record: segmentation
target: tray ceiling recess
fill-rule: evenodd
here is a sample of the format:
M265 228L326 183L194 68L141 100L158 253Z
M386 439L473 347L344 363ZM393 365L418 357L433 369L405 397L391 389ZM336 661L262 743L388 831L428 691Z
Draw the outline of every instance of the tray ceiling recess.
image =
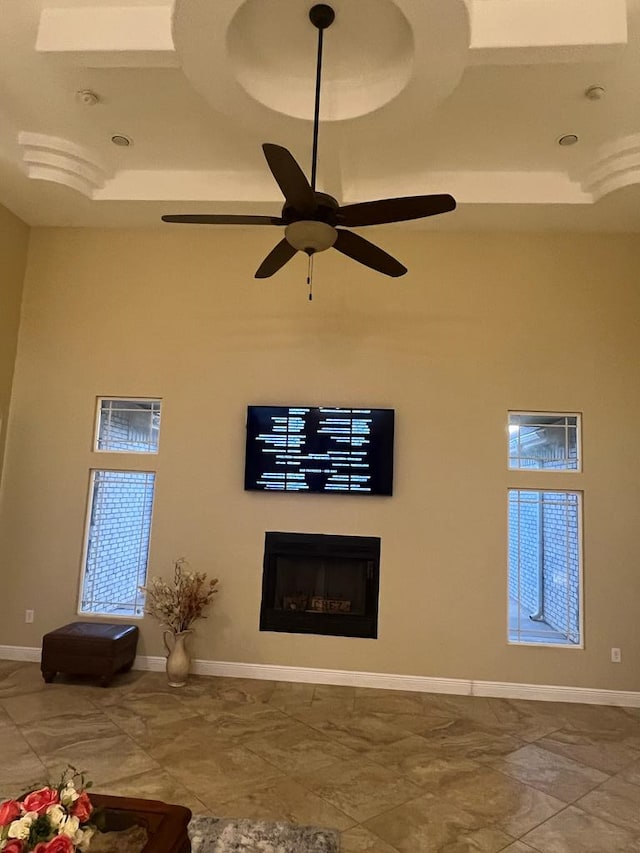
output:
M459 203L455 214L402 223L394 228L441 230L489 229L640 232L640 0L338 0L332 1L336 16L325 46L316 187L345 205L389 197L450 193ZM161 213L228 213L279 216L283 200L264 163L262 141L286 147L308 175L311 162L316 40L307 16L312 5L281 0L0 0L0 202L32 225L162 227Z

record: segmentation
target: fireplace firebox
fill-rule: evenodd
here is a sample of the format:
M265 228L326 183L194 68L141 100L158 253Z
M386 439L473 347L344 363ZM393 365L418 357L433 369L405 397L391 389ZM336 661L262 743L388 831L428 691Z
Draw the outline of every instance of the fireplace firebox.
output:
M377 638L380 547L380 538L372 537L276 532L266 532L263 571L262 601L260 615L260 631L270 631L368 638Z

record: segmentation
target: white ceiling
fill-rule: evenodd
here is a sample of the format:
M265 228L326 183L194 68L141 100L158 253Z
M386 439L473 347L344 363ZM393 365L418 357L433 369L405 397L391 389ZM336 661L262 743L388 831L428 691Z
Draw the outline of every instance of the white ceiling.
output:
M640 0L332 0L337 20L326 33L317 187L347 203L391 196L449 192L459 201L456 212L409 224L409 228L461 229L481 228L640 231ZM282 199L261 152L261 142L285 144L309 173L317 32L308 21L309 0L0 0L0 201L32 225L181 227L160 224L161 213L279 213ZM89 89L100 97L96 105L81 104L75 93ZM110 138L121 133L133 139L129 148L115 147ZM578 144L563 148L556 141L564 134L578 134ZM605 89L602 99L590 100L584 93L595 84Z

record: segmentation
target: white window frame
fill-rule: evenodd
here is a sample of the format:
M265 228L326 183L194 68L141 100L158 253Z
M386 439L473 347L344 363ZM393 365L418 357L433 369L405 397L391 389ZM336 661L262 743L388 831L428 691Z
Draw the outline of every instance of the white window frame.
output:
M584 495L583 489L552 488L523 485L509 486L507 490L507 595L507 607L506 632L508 645L519 647L553 648L577 650L585 650L584 630L584 541L583 537ZM511 640L509 636L510 603L509 586L509 512L510 506L508 494L513 491L539 492L546 493L575 494L577 498L577 542L578 546L579 620L580 643L556 643L540 641L533 641ZM555 474L560 472L552 471L547 473ZM524 469L525 474L528 469Z
M96 472L109 471L128 473L154 474L154 502L155 500L155 485L157 481L157 472L153 470L144 470L115 468L94 467L90 468L87 496L85 503L86 508L83 545L81 559L76 614L84 618L99 617L106 617L110 619L127 621L144 619L144 595L142 601L142 612L138 614L120 614L109 612L86 611L82 610L83 591L89 546L90 536L92 502L94 490ZM149 528L149 546L147 552L147 562L146 567L148 572L150 550L153 525L153 505Z
M149 456L158 456L160 447L160 429L158 432L158 438L157 449L153 450L132 450L120 449L116 450L99 447L99 439L101 412L103 401L112 401L146 403L158 403L161 417L162 409L162 398L154 397L147 397L125 396L120 395L118 396L100 396L96 398L96 405L95 420L92 452L103 454L125 454Z
M516 472L549 474L553 475L557 474L561 475L582 473L583 467L582 426L582 413L578 412L556 411L531 411L515 409L508 409L507 414L507 468L510 473ZM510 462L512 458L509 451L510 421L512 415L531 417L539 416L543 417L576 418L576 438L577 456L575 468L542 469L536 468L511 467Z

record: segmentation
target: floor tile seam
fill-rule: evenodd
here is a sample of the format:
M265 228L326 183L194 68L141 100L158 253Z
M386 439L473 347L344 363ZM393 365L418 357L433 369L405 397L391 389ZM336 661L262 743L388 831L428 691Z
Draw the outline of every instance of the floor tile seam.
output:
M360 828L369 833L373 835L390 848L398 853L404 853L400 849L383 838L371 828L364 826L365 822L358 822L355 826L341 832L341 837L344 832L352 831L354 829ZM372 820L373 818L367 819Z
M584 798L593 793L595 789L593 789L584 795L579 800L574 803L575 806L588 814L592 816L608 822L621 828L623 828L635 834L640 838L640 827L636 826L631 826L627 823L618 823L615 819L605 817L598 811L594 811L593 809L581 804L581 802Z
M95 710L99 713L105 714L104 705L100 705L96 699L87 696L87 701L92 705Z
M322 735L333 742L336 739L331 737L330 732L327 732L327 730L319 727L317 727L312 724L305 721L295 720L298 722L306 726L311 730L317 734L321 734ZM296 719L295 717L290 719ZM340 744L344 746L346 744ZM336 741L339 743L341 741Z
M288 778L286 773L271 764L271 770L268 772L265 771L258 776L251 774L245 777L237 783L241 786L248 785L246 796L250 795L257 788L267 786L281 782ZM220 800L221 804L234 800L238 797L238 793L236 792L230 796ZM219 772L216 778L221 779L226 778L224 772ZM224 796L223 793L216 796L220 797ZM245 794L240 795L245 797ZM196 793L195 796L199 798Z
M567 806L576 804L577 800L590 793L602 784L608 780L598 783L592 788L578 795L576 799L568 801L564 799L556 794L550 794L548 790L538 786L532 782L524 782L517 777L511 775L501 768L493 765L485 765L500 773L511 781L518 782L526 787L531 788L537 791L553 798L563 803Z
M280 772L285 778L289 779L314 794L313 790L303 783L298 777L308 775L305 771L292 773L285 771L272 760L256 752L248 745L242 744L243 747L249 751L255 756ZM336 759L321 767L315 769L318 771L323 771L335 765L339 765L344 764L344 760Z
M534 853L545 853L539 848L535 847L528 842L524 842L521 838L517 838L510 842L505 846L499 849L501 850L495 853L503 853L503 851L507 851L514 843L519 843L523 844Z
M593 736L602 739L602 737L613 736L619 743L621 738L629 737L640 738L640 728L637 724L631 727L627 724L618 726L606 725L595 726L591 725L587 726L569 722L566 723L553 733L564 732L570 735L575 735L588 738ZM636 747L628 747L636 751L640 751L640 745Z
M587 764L583 761L579 761L578 759L568 756L561 752L557 752L549 748L543 744L536 744L539 749L543 749L551 755L554 756L567 759L573 761L586 769L595 770L608 776L609 778L615 774L598 767L591 764ZM630 760L628 767L635 762L638 758ZM625 768L621 768L620 772Z
M558 732L562 730L562 726L549 731L546 731L542 734L536 737L531 740L526 741L526 743L533 744L537 743L540 740L550 737Z
M47 773L46 766L45 762L41 756L31 745L24 737L20 731L21 737L25 740L26 744L29 751L40 765L43 769L43 777L42 779L43 785L46 781L46 777Z
M584 809L575 804L568 804L567 808L572 807L583 813L583 815L597 819L609 825L610 827L627 832L636 840L640 841L640 829L629 829L628 826L624 826L616 823L612 820ZM556 817L554 815L550 817Z
M10 722L6 725L1 728L0 731L10 729L14 730L14 732L24 736L22 732L22 727L28 724L23 723L23 724L16 723L10 716Z
M304 777L311 774L303 773L296 773L292 775L286 774L288 778L289 778L307 791L317 796L326 801L311 785L311 783L305 783ZM414 787L419 788L415 783L398 774L393 774L405 781L410 782ZM331 768L334 765L330 764L318 769L324 772ZM406 802L407 802L411 799L416 799L424 795L425 792L421 791L416 797L410 797ZM333 763L339 765L344 765L346 761L337 761ZM349 815L346 816L352 819L356 820ZM393 806L388 809L390 810L397 806ZM375 762L368 762L372 764ZM375 765L379 767L382 765ZM362 756L357 757L362 758Z
M596 791L608 783L612 779L617 778L613 775L608 775L608 778L604 780L588 790L581 796L584 797ZM621 780L624 781L626 780Z
M559 813L574 803L569 803L554 795L550 794L520 780L510 776L489 765L480 765L481 767L486 767L493 771L498 772L510 782L521 786L527 789L533 793L540 793L549 798L555 800L560 803L562 807L555 813ZM454 795L449 794L446 790L443 792L438 792L441 797L447 801L455 803ZM544 822L549 818L545 818L542 822ZM520 836L516 836L516 841Z
M439 802L443 803L457 812L473 819L476 819L482 824L475 828L470 828L468 832L474 832L480 829L495 829L510 838L507 847L520 839L511 833L506 831L503 825L496 821L486 820L486 816L478 813L459 803L454 799L433 791L424 790L419 796L411 798L405 802L397 804L362 822L363 827L369 831L374 832L371 828L365 825L372 820L376 820L380 817L388 814L391 812L405 807L412 802L423 799L424 797L431 796L435 802ZM378 833L374 833L384 842L388 844L390 843L378 835Z
M104 782L100 782L93 785L89 792L90 795L92 792L104 794L110 794L111 790L106 790L123 782L126 783L131 779L132 775L139 775L128 773L126 775L113 778L109 778ZM141 772L147 772L149 773L164 769L161 765L157 766ZM88 772L91 776L91 771L89 768Z
M123 734L127 734L129 736L127 731L124 729L122 727L117 721L113 719L107 711L103 709L97 709L99 713L103 715L107 720Z
M431 794L435 796L439 796L439 790L428 786L422 786L413 778L403 771L395 768L391 768L387 765L378 762L374 762L384 769L390 770L398 775L403 780L422 790L421 796ZM484 765L480 763L474 762L478 765L475 769L481 769ZM474 761L473 759L469 759L470 761Z
M534 743L525 744L525 747L519 747L518 750L514 750L514 753L527 746L536 746L538 749L543 750L551 756L557 759L570 761L576 764L580 769L596 771L603 774L609 778L614 775L600 768L586 763L570 756L560 753L548 748L542 744ZM603 784L608 779L606 779L597 784ZM506 756L514 754L511 752L509 753L505 753ZM505 756L496 756L497 760Z
M76 739L66 744L56 746L55 752L59 750L66 750L72 748L80 748L84 745L89 744L97 740L101 741L105 739L104 736L90 738ZM32 748L38 757L43 756L52 756L56 753L52 752L44 751L40 752L31 744L26 735L22 734L23 737ZM119 737L119 734L112 734L105 737Z
M20 698L27 696L35 695L39 693L44 693L43 689L40 686L31 690L26 690L4 696L0 696L0 706L8 713L7 709L3 705L4 701L9 699Z
M297 726L302 726L310 732L314 734L314 735L323 734L322 730L315 729L314 727L303 721L305 720L300 720L296 717L294 717L289 714L284 714L287 720Z
M412 796L393 805L383 809L383 810L360 822L363 827L372 833L374 831L368 827L364 825L371 821L384 816L397 809L403 808L411 803L421 799L432 792L421 791L417 796ZM380 837L377 833L373 833L379 837ZM380 839L388 843L385 839Z
M322 693L323 689L334 687L342 688L336 692L336 698L342 702L345 695L343 691L344 685L337 685L315 684L312 696L312 702L317 698L321 701L323 701ZM348 701L352 703L355 702L357 687L353 686L347 686L348 695L349 697ZM327 702L332 700L323 700ZM328 691L330 694L331 690Z
M145 757L152 761L156 767L162 769L166 769L159 759L158 759L151 754L146 747L142 746L132 735L123 730L123 733L135 748L139 750L144 753Z
M149 758L157 765L159 764L158 760L154 757L131 736L131 735L122 730L121 734L111 735L105 738L105 737L94 738L90 740L103 742L113 737L125 737L134 749L144 753L145 757ZM73 748L79 743L85 743L86 741L79 742L75 740L74 742L63 747L59 747L53 751L43 751L41 759L43 761L55 757L56 753L61 749L66 750Z
M161 764L161 769L169 775L179 786L183 788L201 804L203 808L203 811L210 811L206 805L200 798L198 794L191 790L182 780L175 776L170 767L166 767L165 765Z
M396 772L404 778L411 782L405 775L402 771L396 769L396 765L392 766L388 763L384 763L382 760L378 760L365 753L364 756L367 760L381 768L388 770L392 770L392 772ZM417 784L414 781L413 784Z
M276 778L259 785L252 789L252 793L258 790L264 790L285 780L290 781L304 789L305 792L314 796L331 809L338 812L348 821L353 821L353 824L344 830L337 830L340 832L346 831L353 828L358 825L358 821L353 817L345 812L337 806L316 792L288 774L283 773L283 779ZM226 802L230 802L237 798L235 795L228 800L221 801L222 806Z
M42 716L39 715L32 718L20 721L15 721L13 717L11 718L15 725L19 727L24 727L46 723L52 723L58 720L67 721L71 719L74 721L80 721L95 714L96 710L92 710L79 713L72 708L52 715L45 712ZM96 711L99 713L104 715L104 711Z
M295 712L291 712L284 709L280 709L283 714L289 719L295 722L306 726L314 731L322 731L322 729L317 728L316 725L320 725L320 723L314 725L306 720L302 720L295 716ZM325 722L329 719L325 717L323 720Z
M563 804L563 807L556 812L552 814L530 827L523 833L517 836L516 840L520 841L532 847L534 845L524 839L527 835L560 815L568 809L575 807L572 803Z

